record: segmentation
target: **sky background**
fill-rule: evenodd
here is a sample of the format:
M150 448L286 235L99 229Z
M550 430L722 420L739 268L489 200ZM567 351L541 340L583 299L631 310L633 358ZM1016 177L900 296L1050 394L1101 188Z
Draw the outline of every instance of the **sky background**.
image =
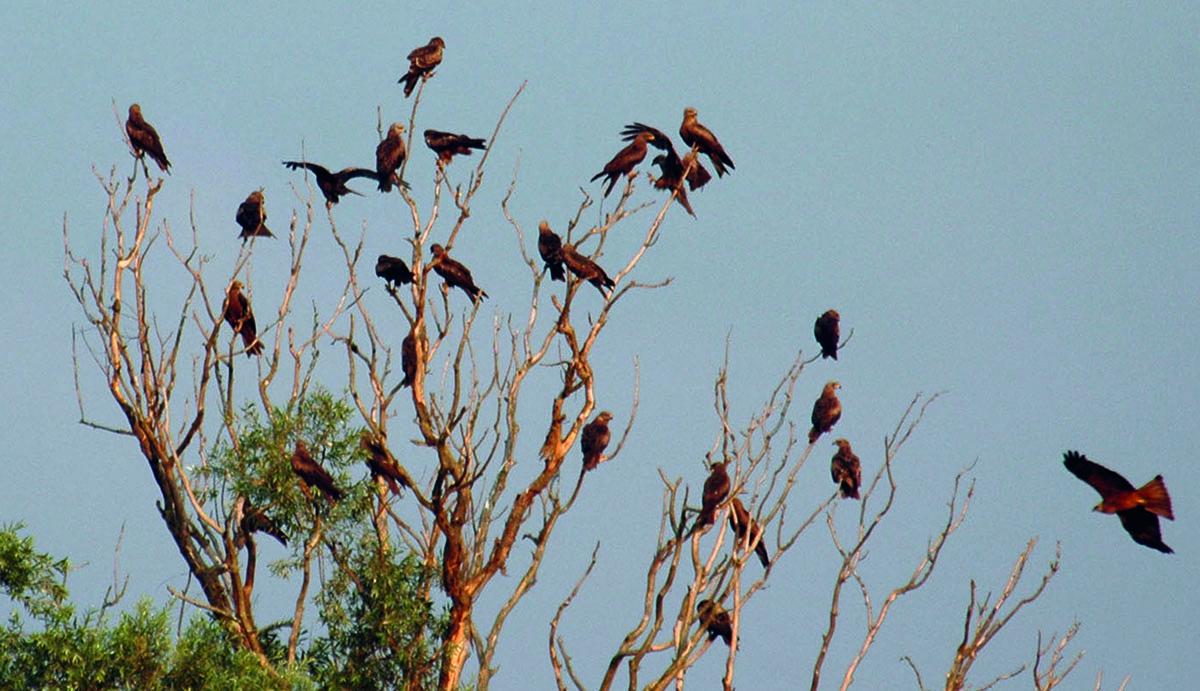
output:
M124 525L121 571L131 576L130 593L165 601L185 569L155 511L152 481L133 441L81 427L72 374L71 335L84 321L62 279L64 214L76 251L95 256L106 199L91 169L127 175L132 166L114 110L138 101L175 165L155 208L177 233L187 232L190 211L214 279L224 285L239 248L233 212L250 190L264 186L270 227L283 231L306 187L279 161L304 157L331 167L372 164L377 120L407 122L411 106L396 83L409 50L440 34L447 58L426 88L416 125L488 137L509 97L528 81L492 151L487 177L454 252L491 296L481 315L525 314L530 282L498 203L520 163L512 207L531 251L539 219L563 230L594 175L620 147L619 129L636 119L675 135L686 105L720 137L738 169L691 196L697 219L671 207L660 240L632 278L672 285L622 300L593 355L599 401L622 429L629 414L635 357L640 365L640 410L623 455L600 470L555 535L537 587L511 618L498 658L497 689L548 688L547 623L600 542L600 563L560 627L580 673L594 687L619 639L635 622L662 496L658 469L700 488L704 455L719 433L711 392L728 343L734 421L749 420L799 350L813 354L812 320L832 306L855 335L839 361L810 364L797 385L799 425L827 379L841 381L844 414L833 435L850 439L869 474L880 465L883 442L916 392L943 392L896 463L900 500L861 570L879 596L905 579L943 519L955 471L974 462L976 500L927 587L901 601L857 677L863 688L913 688L906 655L938 686L958 644L970 580L997 592L1026 540L1040 538L1030 569L1039 575L1061 541L1062 572L976 665L975 685L1032 658L1037 636L1083 624L1073 650L1087 650L1069 688L1089 687L1102 669L1107 690L1132 674L1130 689L1184 688L1200 676L1200 535L1197 520L1200 389L1200 5L1115 3L1046 7L1044 3L765 3L755 9L706 3L657 7L621 1L583 6L360 3L319 8L241 3L236 10L112 3L102 8L10 4L0 28L0 115L9 145L0 167L10 239L0 278L6 295L0 522L24 521L41 548L84 565L70 577L77 601L97 604L111 579L113 552ZM743 609L737 686L764 689L805 685L817 652L836 564L827 532L817 527L780 561L765 591ZM1171 556L1132 543L1115 518L1090 512L1098 496L1061 467L1067 449L1077 449L1139 484L1162 472L1179 519L1162 525ZM366 256L402 252L408 209L361 179L333 213L343 234L366 233ZM346 270L320 212L300 289L305 296L339 294ZM286 259L285 243L260 242L253 263L257 312L273 312ZM805 512L828 495L832 437L821 438L801 474L792 509ZM862 635L862 613L851 591L826 676L842 669ZM99 372L85 361L79 376L90 418L119 422ZM603 264L623 263L644 233L658 205L615 229ZM407 170L418 200L429 199L434 158L418 141ZM725 650L714 646L689 680L717 686ZM182 291L186 277L164 258L161 291ZM375 290L375 311L399 330L400 319ZM635 202L662 200L639 176ZM475 160L458 159L449 176L464 181ZM583 223L595 223L611 203L586 210ZM543 416L547 399L530 397L531 416ZM1028 673L997 688L1030 688ZM302 325L310 308L305 297L293 315ZM854 511L835 517L848 531ZM594 292L578 304L599 308Z

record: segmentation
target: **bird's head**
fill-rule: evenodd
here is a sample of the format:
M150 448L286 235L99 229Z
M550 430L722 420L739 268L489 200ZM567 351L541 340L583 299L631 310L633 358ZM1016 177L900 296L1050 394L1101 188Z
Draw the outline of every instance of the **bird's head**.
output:
M684 119L694 119L697 115L697 110L693 107L687 107L684 111Z
M134 103L129 106L129 116L132 118L141 118L141 113L140 104Z
M836 381L831 381L827 383L825 388L827 392L832 393L836 390L840 389L841 387L840 383Z
M850 444L847 440L843 438L838 439L834 440L833 445L839 447L839 449L847 450L850 448Z
M435 45L444 48L446 42L440 37L434 37L429 41L430 45Z
M543 220L539 224L539 233L543 234L552 232L547 222Z
M595 419L605 424L612 420L613 416L612 412L606 411L601 411Z
M243 284L240 281L234 280L230 286L229 291L239 291L243 288Z
M389 129L389 136L400 136L406 131L406 127L400 123L393 123Z
M436 260L442 258L446 253L445 248L439 244L435 243L430 248L431 253Z
M833 318L834 319L840 319L840 315L835 309L831 309L826 311L825 315Z

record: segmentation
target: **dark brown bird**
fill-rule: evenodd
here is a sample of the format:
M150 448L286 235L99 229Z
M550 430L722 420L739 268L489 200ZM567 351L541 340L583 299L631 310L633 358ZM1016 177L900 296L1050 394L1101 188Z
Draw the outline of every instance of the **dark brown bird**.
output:
M728 647L732 644L732 623L730 615L722 606L710 599L705 599L698 602L696 610L700 622L705 628L710 642L720 636Z
M430 129L426 129L424 133L424 138L428 147L438 155L439 162L444 165L450 163L454 155L458 154L465 155L471 155L472 149L482 150L486 148L486 138L473 138L465 134L456 134Z
M154 127L144 120L141 112L140 105L135 103L129 106L126 131L137 157L140 161L147 152L163 171L169 173L170 163L165 154L159 136Z
M1087 459L1085 455L1072 451L1064 453L1064 465L1074 475L1088 484L1101 495L1102 501L1094 507L1095 511L1108 514L1116 513L1125 529L1136 543L1150 547L1164 553L1174 553L1162 540L1158 516L1174 521L1170 497L1160 474L1140 488L1136 488L1125 478L1119 474Z
M337 204L342 195L353 194L361 196L357 191L348 188L346 183L353 178L362 177L378 180L380 176L374 171L359 167L349 167L335 173L320 165L304 161L283 161L284 165L293 170L303 168L313 173L316 178L317 185L329 205Z
M702 507L697 518L696 525L697 529L712 525L715 520L715 515L721 503L727 496L730 490L731 482L726 470L726 462L720 462L711 464L710 473L703 486Z
M402 184L397 172L406 157L407 153L403 134L406 128L401 123L393 123L390 127L386 136L376 147L376 171L379 191L386 193L391 191L393 184Z
M853 453L850 443L845 439L838 439L833 442L839 448L831 460L831 475L834 482L839 485L842 498L860 499L859 490L861 484L861 466L860 459Z
M830 358L837 360L837 353L840 336L840 329L839 325L840 315L836 310L830 309L818 317L814 325L814 336L821 348L821 358Z
M731 509L729 517L729 522L737 538L739 547L746 538L746 532L750 531L748 546L754 550L764 568L769 567L770 557L762 533L762 527L755 522L746 508L738 498L734 497L731 502Z
M713 178L707 170L700 162L695 151L688 151L683 158L681 164L685 171L685 177L688 182L689 188L692 191L699 189L708 183Z
M656 137L653 133L644 131L638 133L630 144L621 150L604 166L603 170L592 177L590 181L594 181L608 175L607 185L603 196L607 197L611 192L617 179L622 175L632 175L634 167L644 159L647 153L647 143Z
M260 354L263 350L263 343L258 340L255 321L249 301L242 292L243 284L235 279L228 289L223 308L223 317L233 330L241 334L247 356Z
M821 395L814 404L811 417L812 427L809 432L808 437L811 444L823 433L830 431L834 424L841 418L841 405L835 393L837 389L841 388L839 382L831 381L825 385Z
M538 251L544 262L545 269L549 269L551 280L565 281L565 273L563 263L561 237L552 231L546 221L541 221L539 225Z
M238 207L235 218L241 229L239 236L244 242L251 237L274 237L265 224L266 215L264 207L264 197L261 190L254 190Z
M431 76L434 69L442 62L445 43L441 37L433 37L426 46L419 47L410 52L407 57L410 63L408 72L397 81L403 83L405 96L409 97L413 91L419 78Z
M583 453L583 468L585 472L595 469L601 461L602 454L611 439L611 435L608 425L613 416L609 411L602 411L589 423L583 428L581 436L581 445Z
M378 256L375 272L378 277L382 278L393 287L414 282L414 276L410 269L403 259L384 254Z
M652 136L648 143L665 152L651 162L660 167L662 177L654 183L658 189L679 189L682 193L681 180L687 179L690 190L694 191L704 186L712 177L697 159L696 153L689 150L681 160L669 137L660 130L636 121L622 130L623 141L633 141L640 132L649 132ZM685 202L685 194L680 196L681 203ZM691 208L685 203L685 208Z
M309 453L304 441L298 441L291 462L293 471L306 485L315 486L322 492L331 503L335 502L343 498L344 494L341 490L337 488L332 477Z
M598 264L586 256L577 251L572 244L562 244L560 255L567 268L582 280L586 280L593 285L606 297L611 289L615 287L615 283Z
M694 211L687 196L687 192L683 184L684 171L681 162L672 150L665 154L660 154L653 159L652 163L660 168L660 177L653 182L656 188L672 191L680 204L691 216L695 217Z
M244 505L243 513L240 523L241 533L245 536L257 532L272 536L284 546L287 547L287 537L267 515L262 508L253 506L247 500Z
M475 285L470 271L462 264L450 258L442 246L436 243L430 248L433 258L429 266L451 287L459 287L467 293L473 301L479 300L480 296L487 297L487 293Z
M403 339L401 349L401 360L404 377L400 384L401 387L411 386L415 378L419 361L418 360L416 349L416 340L414 334L411 332Z
M719 178L736 167L714 134L696 120L697 112L693 107L685 108L683 121L680 128L680 135L687 146L694 148L700 153L706 154L714 166Z
M365 431L360 437L360 447L367 452L366 459L372 478L382 477L396 497L402 497L401 487L411 487L408 479L391 457L384 444Z

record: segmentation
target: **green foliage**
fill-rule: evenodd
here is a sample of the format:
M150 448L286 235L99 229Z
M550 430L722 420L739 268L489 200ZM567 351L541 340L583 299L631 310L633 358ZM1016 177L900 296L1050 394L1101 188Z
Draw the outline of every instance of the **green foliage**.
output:
M39 619L45 619L72 614L63 607L67 594L65 583L70 561L64 559L55 559L50 555L33 551L33 537L20 538L17 533L23 528L22 524L0 526L0 587L7 596L24 607L31 615Z

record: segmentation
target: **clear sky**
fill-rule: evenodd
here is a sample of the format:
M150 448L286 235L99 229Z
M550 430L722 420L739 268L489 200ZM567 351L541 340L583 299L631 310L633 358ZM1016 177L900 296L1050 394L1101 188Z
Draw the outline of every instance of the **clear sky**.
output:
M446 60L427 88L417 125L488 137L507 100L528 81L491 155L488 177L455 252L490 294L487 317L525 308L529 284L498 204L519 161L513 212L528 230L543 218L564 227L591 178L621 145L617 131L636 119L674 134L686 105L720 136L738 169L691 197L698 219L670 208L661 240L634 278L673 284L623 301L597 348L598 396L622 428L629 411L634 357L641 363L641 409L632 437L614 467L606 464L555 536L540 582L511 620L494 688L549 688L546 624L600 541L600 564L561 628L579 670L593 686L620 638L634 624L660 503L659 469L698 488L705 475L701 459L719 433L710 392L728 339L735 420L747 420L798 351L813 353L812 320L834 306L855 336L838 361L812 364L800 378L801 422L827 378L841 381L844 415L836 434L851 439L869 473L880 463L883 441L916 391L945 391L899 460L900 505L862 569L874 589L897 586L941 521L955 471L975 462L976 502L927 589L902 602L858 677L863 688L912 688L905 654L937 685L957 646L970 579L996 590L1028 538L1040 537L1032 568L1042 569L1060 540L1063 571L980 663L975 684L1031 658L1037 636L1083 622L1076 648L1087 650L1071 688L1081 688L1103 669L1108 689L1130 673L1132 690L1185 688L1200 676L1197 515L1200 377L1200 6L1186 3L1103 3L1074 8L1036 3L765 3L755 8L696 3L658 7L620 0L567 9L543 3L341 4L318 8L241 3L236 10L116 3L69 9L29 3L8 5L0 31L0 116L8 144L0 169L10 241L2 261L5 317L0 521L24 520L42 548L86 564L71 577L79 600L97 603L110 579L113 550L125 525L121 569L132 576L130 591L165 601L167 586L184 584L184 568L157 515L151 479L133 441L80 427L72 374L70 337L83 321L61 278L63 214L78 249L95 253L105 198L91 170L129 172L130 161L113 108L139 101L176 167L159 199L159 215L182 232L192 203L200 241L222 281L238 250L233 211L250 190L264 186L272 227L286 228L302 178L279 164L302 155L333 167L371 164L377 118L407 121L410 106L397 83L408 51L438 34L446 39ZM808 532L743 614L739 688L787 688L806 678L817 651L835 566L828 534ZM1060 465L1066 449L1078 449L1139 484L1162 472L1172 493L1177 520L1162 525L1170 556L1133 544L1114 518L1090 512L1098 497ZM341 230L366 233L368 255L396 249L408 212L359 181L365 197L345 199L334 211ZM339 291L345 275L323 216L317 216L306 291ZM806 511L831 489L825 464L833 449L823 437L804 471L794 510ZM97 371L85 361L80 375L89 415L117 422ZM830 664L838 670L861 635L862 611L850 605ZM432 156L418 143L408 170L420 199L432 181ZM259 243L254 270L259 277L285 265L285 247ZM713 647L692 681L716 684L724 651ZM649 216L617 228L640 238ZM636 200L660 199L642 184Z

